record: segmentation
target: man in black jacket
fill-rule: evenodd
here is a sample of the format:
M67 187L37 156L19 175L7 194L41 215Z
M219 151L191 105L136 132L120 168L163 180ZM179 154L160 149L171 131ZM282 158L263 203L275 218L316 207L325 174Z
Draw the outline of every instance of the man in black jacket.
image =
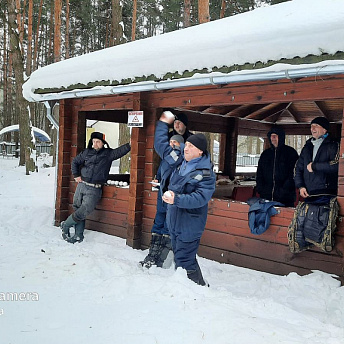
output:
M339 144L330 138L328 133L329 125L329 121L324 117L317 117L311 121L311 131L312 137L306 143L301 152L300 157L296 165L295 174L295 183L297 188L299 188L300 194L307 201L313 202L317 198L330 198L337 194L338 174L339 152Z
M175 119L173 123L173 130L170 131L168 136L170 140L170 138L175 135L181 135L183 138L185 143L187 139L187 138L193 134L187 129L188 123L188 118L186 114L182 113L179 113L175 115Z
M73 159L72 164L72 172L75 180L78 184L73 199L73 204L74 212L65 221L61 222L62 234L63 239L70 243L82 242L84 237L83 235L86 217L95 209L97 202L101 199L102 193L102 185L106 183L113 159L116 160L127 154L130 150L130 144L128 143L121 146L116 149L111 149L105 139L105 135L99 132L92 132L87 148ZM70 237L70 228L75 225L75 232L74 236ZM105 144L109 148L104 148Z
M267 200L279 202L289 207L293 207L296 197L294 179L293 181L295 164L298 158L298 155L295 149L289 146L285 145L285 133L283 129L278 127L273 127L267 134L271 147L267 149L262 153L258 163L256 178L256 187L260 197Z

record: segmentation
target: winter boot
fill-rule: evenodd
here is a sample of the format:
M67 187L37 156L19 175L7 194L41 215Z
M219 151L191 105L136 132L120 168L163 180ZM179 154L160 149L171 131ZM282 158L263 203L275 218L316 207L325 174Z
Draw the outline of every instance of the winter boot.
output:
M69 216L65 221L61 222L60 227L62 230L62 237L65 241L66 240L69 238L70 238L70 228L78 223L73 219L72 215L69 215Z
M187 270L187 277L193 281L194 282L202 286L208 286L209 288L209 284L204 281L200 268L197 263L197 266L196 270Z
M83 232L84 234L85 224L85 220L83 220L75 224L75 233L73 237L67 239L67 242L71 243L75 244L73 243L79 242L79 243L83 241L84 237Z
M156 261L157 255L159 252L160 247L162 238L162 234L152 233L152 236L148 254L143 261L140 261L140 264L145 267L149 269L152 265L156 265Z
M165 234L163 235L162 236L159 251L156 258L156 265L159 267L165 267L167 268L172 265L170 264L173 262L170 262L169 266L164 266L164 264L168 256L172 249L170 236L166 234Z

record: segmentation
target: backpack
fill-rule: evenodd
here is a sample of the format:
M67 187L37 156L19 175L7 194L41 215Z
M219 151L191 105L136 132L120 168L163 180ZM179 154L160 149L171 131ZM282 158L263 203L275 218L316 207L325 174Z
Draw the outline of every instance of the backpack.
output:
M299 202L295 210L293 219L288 228L288 242L290 251L294 253L298 253L308 249L314 245L325 252L331 252L334 246L334 233L337 229L336 222L338 215L339 205L338 207L337 197L333 197L328 204L322 204L322 205L303 202Z

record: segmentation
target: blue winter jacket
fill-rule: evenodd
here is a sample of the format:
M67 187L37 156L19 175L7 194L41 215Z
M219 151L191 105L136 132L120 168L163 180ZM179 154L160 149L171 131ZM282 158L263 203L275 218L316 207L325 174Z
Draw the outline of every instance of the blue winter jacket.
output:
M174 149L169 145L168 138L168 126L165 122L158 121L156 127L154 146L157 153L162 158L164 162L161 166L161 192L166 191L166 181L169 189L175 193L174 204L172 205L168 204L166 220L170 233L178 236L181 241L188 242L194 241L200 238L204 230L206 222L208 209L208 203L215 189L215 183L216 179L213 171L211 162L208 154L203 155L193 169L184 176L180 176L179 172L179 168L184 160L184 156L183 151L184 145L181 146L181 150Z
M275 201L267 201L261 198L253 197L246 202L250 205L248 216L249 226L252 234L259 235L263 233L269 228L270 224L270 218L280 212L273 207L276 206L284 206L280 203Z

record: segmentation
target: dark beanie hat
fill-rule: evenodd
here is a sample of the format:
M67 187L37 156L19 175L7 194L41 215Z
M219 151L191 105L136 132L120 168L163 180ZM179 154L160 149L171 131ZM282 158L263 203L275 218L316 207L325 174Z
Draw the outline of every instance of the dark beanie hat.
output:
M181 113L177 113L179 114L175 115L176 119L177 120L181 121L186 127L188 124L188 119L186 115L187 114Z
M311 124L317 124L319 125L328 131L329 129L329 121L324 117L318 117L314 118L311 122Z
M199 149L205 153L207 150L207 140L204 134L200 133L198 133L193 135L192 135L187 138L186 142L189 142Z
M179 142L179 144L184 143L184 139L183 136L179 135L174 135L170 138L170 142L172 140Z
M109 147L109 145L105 140L105 134L104 134L100 132L92 132L91 135L87 148L91 149L92 147L92 140L94 139L98 139L100 140Z

